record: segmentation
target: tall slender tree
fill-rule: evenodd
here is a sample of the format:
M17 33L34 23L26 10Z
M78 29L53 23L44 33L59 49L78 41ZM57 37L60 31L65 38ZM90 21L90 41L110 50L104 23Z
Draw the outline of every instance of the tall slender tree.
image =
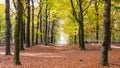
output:
M98 8L99 4L98 6L98 0L95 0L95 4L96 16L96 40L98 44L99 36L99 28L98 15Z
M46 16L45 20L46 18L45 23L45 39L44 37L45 41L44 41L46 46L47 44L48 46L48 0L46 0L46 4L45 13L45 18Z
M32 4L32 46L34 46L34 0L31 0Z
M6 38L5 37L6 41L6 53L4 54L9 55L11 54L10 49L10 42L11 34L11 30L9 29L11 29L10 16L10 0L5 0L5 14L6 26L6 32L5 36Z
M54 43L54 41L55 35L54 37L55 33L55 26L56 24L55 19L52 23L51 30L51 43Z
M43 34L42 26L43 28L42 23L42 16L43 18L42 13L43 5L42 4L42 0L40 0L40 6L39 4L40 10L40 31L41 35L40 36L40 43L43 43L43 39L42 32Z
M14 35L15 45L14 58L14 64L16 65L20 65L22 63L20 63L19 50L19 44L20 42L19 43L20 39L19 41L20 31L20 22L21 24L20 20L22 19L20 19L22 16L21 11L20 7L21 9L21 0L16 0L16 17L15 30Z
M104 37L102 47L102 54L101 61L101 65L106 66L110 65L108 63L108 48L110 44L111 37L110 36L111 33L110 28L110 10L111 4L111 0L104 0Z
M26 39L26 47L30 47L30 0L27 0L27 29L26 34L27 32Z
M23 50L24 50L24 27L23 14L23 10L24 6L23 8L23 3L20 3L20 8L19 8L21 13L20 22L20 34L19 38L20 42L19 44L20 48L19 47L20 51Z
M37 16L37 26L36 31L37 29L36 36L36 45L38 45L38 43L39 37L38 39L39 35L38 33L39 29L39 21L40 23L39 19L40 13L40 9L39 12Z

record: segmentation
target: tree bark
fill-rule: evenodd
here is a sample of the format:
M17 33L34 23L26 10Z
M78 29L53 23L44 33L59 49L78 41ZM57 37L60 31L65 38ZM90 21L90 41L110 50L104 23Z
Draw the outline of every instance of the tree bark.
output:
M55 21L53 21L51 31L51 43L54 43L54 39L55 37L54 36L55 32L54 34L55 28Z
M27 43L26 41L26 47L30 47L30 0L27 0L27 29L26 33L27 31L26 39Z
M99 1L95 0L95 4L96 16L96 40L98 44L99 38L99 28L98 15L98 2Z
M32 2L32 46L34 46L34 2L35 1L31 0Z
M38 45L38 40L39 38L38 39L39 35L38 37L39 25L39 21L40 23L39 19L40 13L40 9L37 17L37 28L36 39L36 45Z
M45 36L44 41L45 39L45 45L48 45L48 4L46 4L45 17L46 15L45 26ZM47 1L49 0L45 0Z
M111 4L111 0L105 0L104 3L105 4L104 7L105 7L104 12L104 37L102 47L102 54L101 61L101 65L106 66L110 65L108 63L108 48L110 44L111 37L110 36L111 32L110 31L110 10Z
M10 48L10 44L11 32L11 28L10 15L10 0L5 0L5 15L6 27L6 31L5 38L6 42L5 40L6 45L6 49L5 54L7 55L11 55Z
M24 30L23 32L24 28L23 17L23 5L24 4L20 3L20 8L19 8L21 13L20 22L20 36L19 37L20 41L19 45L20 47L20 51L24 50Z
M40 43L43 43L43 35L42 35L43 33L42 26L43 28L42 23L42 11L43 7L42 9L42 2L41 4L42 0L41 0L40 3L40 34L41 32L40 39Z
M17 13L16 17L15 30L14 35L15 45L14 58L14 64L16 65L20 65L21 63L20 64L19 51L19 43L20 39L19 41L20 31L20 18L22 17L21 14L20 6L21 0L17 0L16 3L16 8L17 6L16 11L16 15Z

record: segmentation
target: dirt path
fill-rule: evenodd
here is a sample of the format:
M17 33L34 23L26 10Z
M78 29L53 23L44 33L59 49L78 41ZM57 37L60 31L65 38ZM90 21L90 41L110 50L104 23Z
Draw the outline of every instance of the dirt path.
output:
M87 43L86 48L87 48L86 51L80 51L78 46L72 46L74 45L69 46L65 45L67 46L60 46L62 45L56 46L46 46L40 45L29 48L27 48L24 52L23 50L20 54L20 58L22 65L18 66L14 66L13 63L13 55L11 56L5 56L3 52L5 51L2 51L4 47L0 47L0 53L3 53L0 56L0 68L104 68L99 64L100 58L100 46L94 45L88 45ZM120 68L120 49L116 48L114 48L111 52L110 50L109 57L109 62L110 66L108 67L103 67L106 68ZM14 50L12 46L12 48L12 53Z
M120 47L118 46L111 45L113 46L110 47L120 49Z

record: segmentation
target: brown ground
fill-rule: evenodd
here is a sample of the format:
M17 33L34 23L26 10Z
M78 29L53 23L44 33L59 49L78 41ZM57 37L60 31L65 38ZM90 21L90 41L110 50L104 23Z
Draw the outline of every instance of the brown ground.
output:
M24 52L23 50L20 54L20 57L22 65L16 66L13 65L13 55L9 56L5 56L4 53L4 48L5 48L4 46L0 46L0 68L120 68L120 49L118 48L113 48L113 50L111 51L109 51L109 65L111 65L107 67L103 67L99 64L100 60L100 46L98 45L86 44L86 46L87 50L85 51L80 51L78 47L79 46L68 45L70 46L49 46L37 45L33 47L29 48L27 48ZM13 45L11 48L13 53L14 48Z

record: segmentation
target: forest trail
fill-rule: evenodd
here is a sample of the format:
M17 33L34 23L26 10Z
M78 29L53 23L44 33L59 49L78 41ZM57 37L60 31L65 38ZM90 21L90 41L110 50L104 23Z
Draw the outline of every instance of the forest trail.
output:
M99 66L100 54L101 47L96 45L86 44L86 51L80 51L79 46L75 45L73 45L67 46L69 45L60 46L60 44L57 44L57 46L51 45L47 46L41 45L37 45L33 47L29 48L25 48L27 49L25 51L21 51L20 56L20 57L22 64L21 66L17 66L17 67L13 65L14 64L10 62L13 62L13 55L9 56L5 56L3 52L5 47L1 46L0 47L0 68L9 68L7 67L12 68L103 68L100 64ZM111 68L120 68L120 60L119 62L120 49L116 48L112 48L114 49L111 51L110 50L109 56L110 56L109 60L111 61L109 66ZM14 48L15 47L11 46L12 53L14 52ZM103 67L105 68L109 68L107 67Z
M40 55L43 56L43 55L46 56L46 55L54 55L50 53L40 53L40 54L38 53L31 54L31 53L21 53L21 55L23 55L23 56L38 56L38 54ZM56 45L54 45L54 46L52 45L52 47L54 47L55 49L59 49L59 50L64 47L70 47L71 45L70 44L56 44ZM5 49L5 47L0 47L1 50L0 50L0 54L3 55L6 53L3 51ZM117 46L112 44L112 46L111 47L116 49L120 49L120 46ZM42 47L48 48L51 47L51 46L44 46L44 45L40 45ZM97 44L89 44L93 46L96 46ZM13 47L11 48L12 49L12 53L11 54L14 54L14 52L13 52ZM98 44L99 45L101 46L101 44ZM53 57L53 56L50 56ZM55 47L54 46L55 46ZM30 48L31 49L31 48Z

